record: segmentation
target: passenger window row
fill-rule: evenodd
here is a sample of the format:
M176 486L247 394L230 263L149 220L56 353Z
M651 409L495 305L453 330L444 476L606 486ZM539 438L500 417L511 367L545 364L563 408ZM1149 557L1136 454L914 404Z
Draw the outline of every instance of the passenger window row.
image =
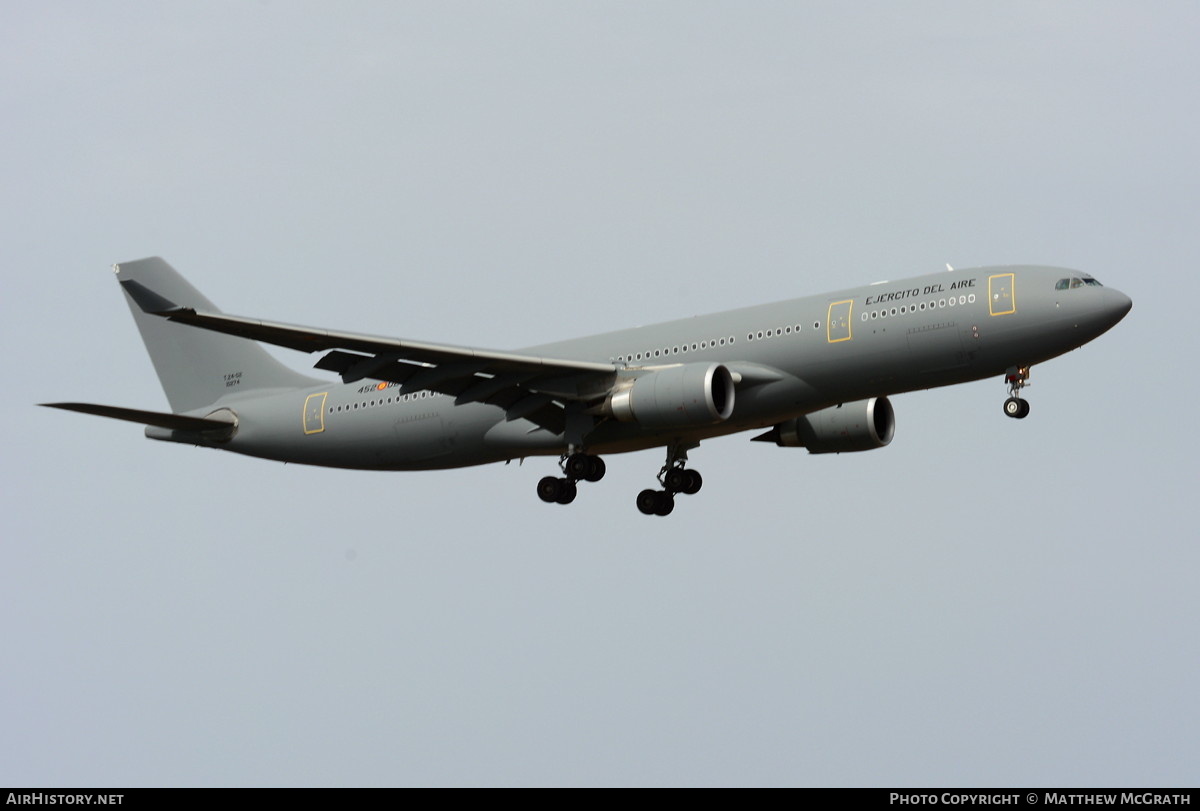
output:
M896 307L875 309L862 312L860 316L861 321L873 320L879 318L895 317L920 311L932 310L947 307L962 306L975 303L977 297L973 293L968 295L952 296L945 298Z

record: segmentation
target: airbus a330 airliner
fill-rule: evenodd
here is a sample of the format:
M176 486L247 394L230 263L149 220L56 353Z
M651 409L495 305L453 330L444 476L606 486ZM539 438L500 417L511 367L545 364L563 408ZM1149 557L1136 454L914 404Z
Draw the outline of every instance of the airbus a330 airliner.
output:
M635 502L642 513L664 516L673 511L676 494L695 494L703 481L686 456L703 440L742 431L767 429L752 439L819 453L862 451L887 446L895 431L890 395L1002 375L1009 390L1003 413L1019 420L1030 412L1021 394L1031 366L1079 347L1115 326L1131 310L1131 299L1080 271L1040 266L1007 266L955 270L505 352L332 331L223 314L161 258L146 258L113 267L173 410L168 413L82 403L53 403L45 405L145 424L145 436L288 462L354 469L415 470L462 467L535 456L558 456L562 475L541 478L536 493L545 502L568 504L575 499L579 481L596 482L606 473L602 455L665 446L667 460L658 473L659 488L640 491ZM301 375L272 358L256 341L321 355L314 367L340 376L340 382Z

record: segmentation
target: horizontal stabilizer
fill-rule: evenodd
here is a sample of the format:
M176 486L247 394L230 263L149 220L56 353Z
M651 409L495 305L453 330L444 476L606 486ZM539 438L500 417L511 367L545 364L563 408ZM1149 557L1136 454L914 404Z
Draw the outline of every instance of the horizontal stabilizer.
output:
M198 432L221 430L230 430L232 422L227 420L192 417L173 414L85 403L47 403L39 405L117 419L175 430Z

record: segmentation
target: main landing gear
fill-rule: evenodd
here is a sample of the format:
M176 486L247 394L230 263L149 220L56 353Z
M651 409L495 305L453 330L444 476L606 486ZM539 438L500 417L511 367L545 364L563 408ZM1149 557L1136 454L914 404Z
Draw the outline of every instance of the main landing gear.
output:
M636 500L637 507L642 514L665 516L673 511L675 504L675 494L691 495L699 492L703 484L703 478L697 470L686 468L687 452L698 444L668 446L667 459L657 477L662 486L661 490L647 489L640 492ZM564 475L560 477L547 476L538 481L537 490L539 498L547 503L570 504L575 500L578 490L577 485L579 481L597 482L605 476L606 466L601 457L573 450L560 459L560 466Z
M689 495L697 493L703 485L703 478L698 471L686 468L687 450L698 446L669 446L667 452L667 460L657 476L663 490L646 489L640 492L636 498L637 509L645 515L668 516L674 510L674 496L678 493Z
M1005 400L1003 408L1006 416L1017 419L1024 419L1030 413L1030 404L1019 396L1021 389L1028 385L1027 381L1030 375L1030 366L1011 367L1006 374L1005 380L1009 387L1009 398Z
M559 462L565 476L560 478L551 476L544 477L538 482L537 491L539 498L548 503L570 504L577 496L577 481L599 482L606 473L606 465L601 457L580 452L575 452L563 457Z

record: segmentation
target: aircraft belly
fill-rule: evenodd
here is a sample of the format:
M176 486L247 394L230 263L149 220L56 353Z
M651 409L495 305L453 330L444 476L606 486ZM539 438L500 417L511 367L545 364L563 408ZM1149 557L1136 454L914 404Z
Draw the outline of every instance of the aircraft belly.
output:
M392 447L387 455L399 458L407 462L420 462L452 454L455 437L446 427L441 415L435 411L428 411L409 414L393 419L390 426Z
M889 344L864 341L857 347L852 348L848 345L834 356L828 356L805 363L796 374L816 390L818 402L844 402L887 393L895 389L909 374L908 363L906 353Z
M527 451L557 451L563 447L563 436L553 433L525 419L507 420L501 415L500 419L486 431L483 437L484 443L489 447L501 452L508 453Z
M771 424L817 407L823 398L821 392L805 380L790 376L778 381L737 391L733 416L729 421L733 425L746 424L747 429L757 427L761 424Z
M921 374L958 368L967 365L969 359L958 324L952 321L942 321L914 327L906 332L909 366L916 374Z
M447 403L440 408L421 414L403 415L393 420L391 426L392 442L387 452L388 468L393 469L437 469L459 467L497 461L506 458L484 445L483 437L502 413L498 409L478 404L455 407Z
M285 396L264 398L237 404L239 427L234 439L221 447L246 455L310 465L341 468L387 470L450 468L496 461L506 457L484 446L481 438L502 414L498 409L479 405L459 407L431 403L429 408L372 408L343 411L327 409L319 423L314 420L310 408L302 408L306 395L291 393Z
M1054 358L1077 347L1086 341L1086 337L1077 335L1070 318L1049 312L1030 317L1024 313L1003 319L990 319L977 326L978 338L966 339L977 345L977 362L985 374L1002 373L1008 366L1033 364Z

